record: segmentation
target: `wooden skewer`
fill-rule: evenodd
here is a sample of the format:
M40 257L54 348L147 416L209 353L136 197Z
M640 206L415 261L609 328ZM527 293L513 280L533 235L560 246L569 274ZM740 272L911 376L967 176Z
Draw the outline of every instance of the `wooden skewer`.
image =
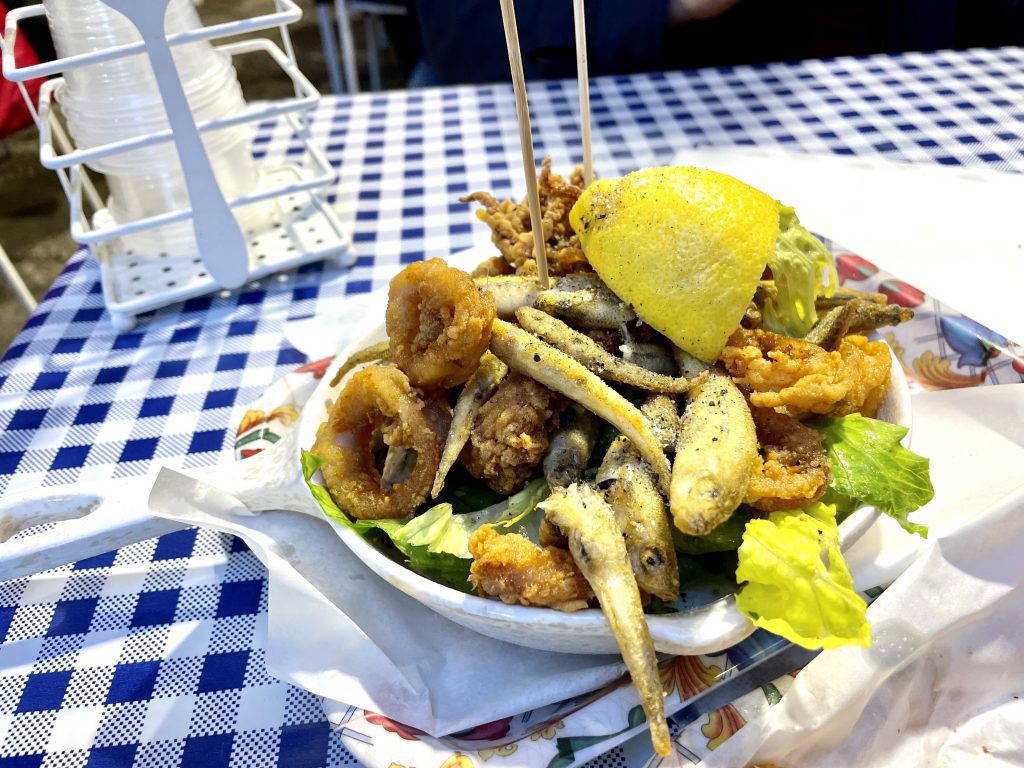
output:
M584 5L584 0L573 0L575 32L575 39L577 58L577 70L580 112L581 135L583 158L583 182L584 188L588 187L593 180L593 169L590 112L589 83Z
M527 196L534 242L534 252L538 269L538 279L542 288L547 288L549 284L548 270L534 155L529 112L513 0L499 0L501 9L516 102L516 106L520 132L520 139L527 189Z

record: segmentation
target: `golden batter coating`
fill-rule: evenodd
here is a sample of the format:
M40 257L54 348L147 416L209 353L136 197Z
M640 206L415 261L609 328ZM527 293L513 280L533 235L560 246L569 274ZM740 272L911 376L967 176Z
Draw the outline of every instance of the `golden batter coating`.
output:
M865 337L858 335L848 335L840 343L838 349L850 378L851 386L845 397L830 414L840 416L856 413L869 417L875 416L889 386L891 375L891 358L888 346L882 341L869 342Z
M839 415L857 412L873 417L888 385L890 364L888 349L883 342L869 342L862 336L846 336L836 351L827 351L815 344L762 330L740 328L730 338L721 355L721 360L735 382L749 393L751 404L757 407L773 408L799 419L812 414Z
M450 267L442 259L437 258L424 262L416 262L405 268L391 280L386 315L386 327L393 359L414 385L424 387L451 387L464 383L477 368L481 356L488 347L492 322L496 313L494 301L490 296L479 291L467 273Z
M550 274L556 276L591 270L569 220L569 213L582 191L582 171L578 168L567 180L551 171L551 160L549 156L543 161L538 183L545 248ZM526 201L519 203L507 199L500 202L488 192L475 192L461 198L460 202L477 202L484 206L477 216L492 229L492 240L505 260L514 268L516 274L537 275L529 208ZM492 270L494 265L488 265L484 270Z
M793 418L770 409L756 407L751 409L759 446L758 454L744 500L745 504L766 512L801 508L821 498L832 480L831 464L822 447L822 437L818 432Z
M497 277L515 274L515 268L503 257L499 255L488 258L478 264L470 274L472 278Z
M517 373L511 373L501 381L495 393L479 410L468 442L460 458L471 474L486 481L493 490L506 495L519 490L532 475L548 451L550 443L549 435L558 425L558 416L562 403L558 395L531 379Z
M594 596L594 592L567 550L551 546L541 548L522 535L515 533L499 534L489 525L483 525L472 534L469 541L469 547L474 559L471 569L470 580L482 595L498 596L505 603L550 607L569 612L583 609Z
M358 519L403 518L413 513L427 499L440 458L442 446L450 424L451 412L442 394L426 394L412 388L406 375L394 366L372 365L355 372L340 393L325 422L319 427L313 453L326 461L321 470L332 497L345 512ZM412 468L398 482L388 483L383 476L384 453L399 450Z

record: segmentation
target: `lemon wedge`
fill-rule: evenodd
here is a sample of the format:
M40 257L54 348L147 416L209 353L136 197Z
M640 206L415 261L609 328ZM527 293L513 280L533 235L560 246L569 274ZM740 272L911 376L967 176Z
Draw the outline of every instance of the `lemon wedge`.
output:
M685 167L657 167L637 171L619 179L597 180L584 191L569 214L571 223L592 266L613 291L632 306L638 317L688 352L706 362L714 361L742 318L775 245L779 230L779 205L773 198L729 176L705 169Z

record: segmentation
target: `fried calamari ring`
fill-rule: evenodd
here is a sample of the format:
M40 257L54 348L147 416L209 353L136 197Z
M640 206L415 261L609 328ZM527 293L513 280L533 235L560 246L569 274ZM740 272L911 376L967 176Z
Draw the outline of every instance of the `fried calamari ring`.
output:
M319 427L313 453L325 460L322 473L331 495L343 510L357 519L403 518L411 514L427 499L440 458L441 450L450 422L450 410L442 394L424 395L411 388L407 376L394 366L372 365L353 374L332 407L327 421ZM404 449L403 457L412 464L411 470L400 482L387 483L382 476L383 452Z
M440 258L424 262L415 262L404 269L391 281L386 316L386 326L393 359L414 385L424 387L451 387L464 383L477 368L481 356L488 347L495 310L493 298L479 291L467 273L450 267Z
M751 409L759 445L758 454L744 500L745 504L766 512L797 509L820 499L832 480L831 464L822 447L822 435L793 418L770 409L755 407Z

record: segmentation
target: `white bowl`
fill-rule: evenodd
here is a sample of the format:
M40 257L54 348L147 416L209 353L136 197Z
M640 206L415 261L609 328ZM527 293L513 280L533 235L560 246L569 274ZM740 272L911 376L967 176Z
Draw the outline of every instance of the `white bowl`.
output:
M459 624L493 638L541 650L588 654L618 654L619 648L600 609L585 609L571 614L552 609L505 604L498 600L466 594L431 581L394 561L351 530L333 521L334 530L364 564L405 594ZM647 616L648 626L658 652L693 655L717 652L736 644L752 633L755 626L735 608L734 585L725 580L696 590L688 589L684 608L679 613ZM911 427L911 411L909 390L900 363L892 356L892 383L879 411L877 418ZM321 386L303 409L298 445L312 447L317 428L326 419L329 406L340 387ZM852 545L874 523L880 513L872 507L863 507L853 513L839 526L843 549ZM353 352L387 338L383 326L383 306L379 307L380 318L366 318L379 323L371 332L339 354L323 379L330 382L336 369ZM477 248L472 254L451 259L452 265L474 264L483 257Z

